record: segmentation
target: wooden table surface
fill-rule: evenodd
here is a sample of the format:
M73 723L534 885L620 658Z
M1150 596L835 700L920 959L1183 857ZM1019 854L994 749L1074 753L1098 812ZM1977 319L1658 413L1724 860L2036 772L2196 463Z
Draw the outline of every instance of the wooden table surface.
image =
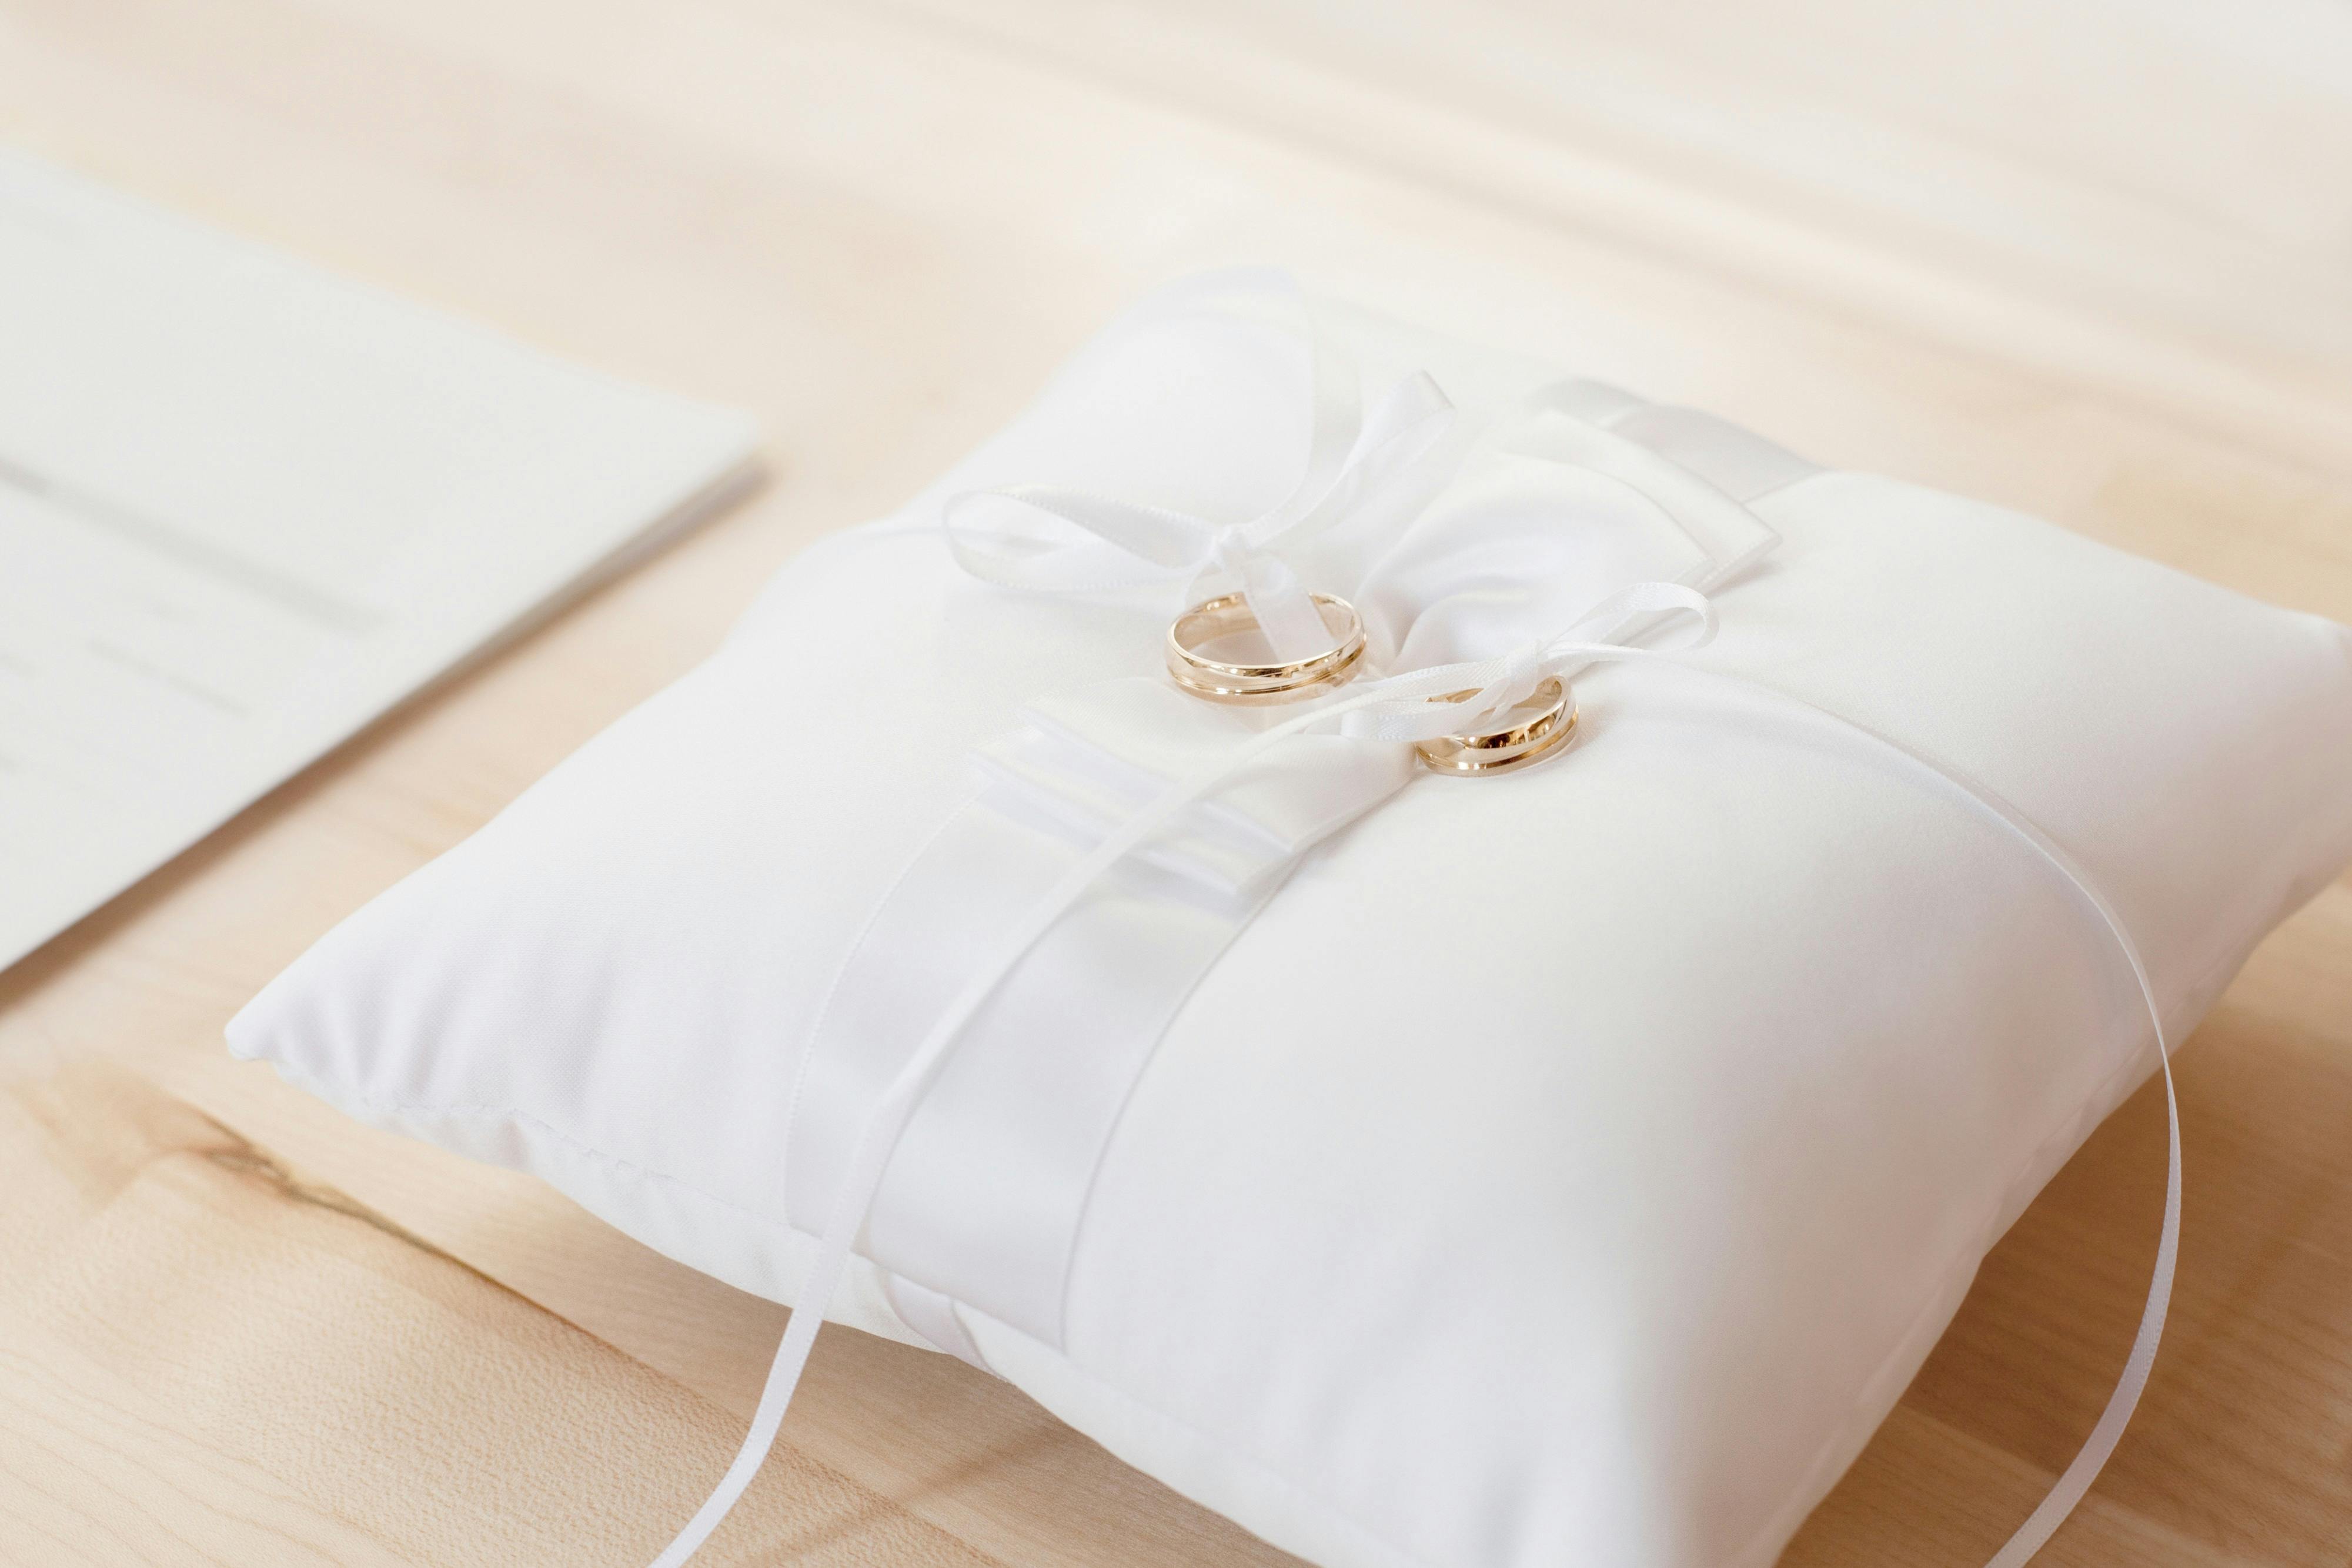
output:
M1211 0L1181 7L1008 0L962 12L930 0L0 0L0 136L126 187L614 371L758 410L772 477L753 501L505 653L411 703L0 980L0 1561L15 1563L639 1564L686 1516L732 1450L783 1313L647 1253L534 1182L351 1125L222 1052L222 1021L326 925L481 822L559 758L706 653L767 572L814 536L886 509L1008 415L1089 328L1151 281L1220 260L1286 260L1325 286L1478 335L1522 341L1651 394L1717 407L1814 456L1984 495L2270 599L2352 620L2352 14L2335 0L1567 4ZM2137 1423L2049 1563L2346 1564L2352 1540L2352 886L2339 883L2263 946L2183 1057L2187 1223L2171 1329ZM1952 1333L1787 1559L1805 1565L1981 1563L2088 1430L2131 1337L2161 1207L2162 1105L2145 1092L2103 1128L1990 1259ZM840 1331L823 1337L783 1447L708 1555L710 1563L1253 1565L1289 1561L1110 1459L1014 1393L949 1360Z

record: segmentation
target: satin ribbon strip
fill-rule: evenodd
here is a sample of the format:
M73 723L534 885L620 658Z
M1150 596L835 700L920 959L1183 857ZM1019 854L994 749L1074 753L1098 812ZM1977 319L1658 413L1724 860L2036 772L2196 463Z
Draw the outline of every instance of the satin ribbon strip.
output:
M1536 405L1628 439L1700 477L1736 500L1748 504L1822 470L1819 466L1749 430L1702 411L1675 405L1654 403L1612 385L1585 378L1557 382L1536 396Z
M1609 661L1647 661L1773 698L1885 748L2018 839L2053 867L2102 923L2129 966L2150 1019L2167 1095L2168 1129L2168 1191L2158 1251L2146 1308L2125 1370L2088 1440L2029 1519L1992 1561L1990 1568L2017 1568L2033 1555L2082 1499L2112 1452L2141 1396L2159 1343L2175 1271L2182 1186L2178 1103L2162 1011L2142 957L2119 914L2070 854L1989 787L1876 728L1752 678L1677 663L1713 633L1713 608L1685 584L1637 584L1591 608L1562 636L1506 658L1421 670L1345 693L1240 744L1232 752L1164 790L1068 867L999 931L874 1104L848 1154L816 1259L776 1356L744 1445L712 1495L653 1566L679 1568L731 1508L772 1447L820 1326L902 1134L966 1030L1033 947L1114 867L1240 769L1312 728L1339 720L1360 734L1403 744L1437 724L1474 729L1542 675ZM1693 637L1678 648L1664 651L1573 636L1579 627L1643 615L1696 618ZM1477 694L1458 702L1432 701L1465 688Z
M1238 732L1231 713L1195 700L1159 679L1132 678L1098 683L1040 698L1023 711L1024 728L981 747L974 759L986 777L1005 786L1002 809L1052 821L1088 848L1177 778L1230 748ZM1410 768L1381 766L1346 737L1308 734L1240 772L1137 851L1137 859L1198 883L1213 896L1237 898L1285 870L1297 856L1406 781Z
M1298 551L1342 532L1368 555L1402 531L1450 479L1463 444L1448 440L1457 413L1433 380L1420 371L1402 379L1364 413L1356 369L1337 339L1316 324L1308 298L1288 273L1255 269L1210 275L1164 292L1151 308L1169 314L1200 313L1235 317L1304 334L1311 362L1311 428L1304 472L1288 497L1258 517L1225 523L1164 507L1039 483L952 496L942 507L940 523L955 559L972 575L1003 587L1043 592L1103 592L1156 583L1186 582L1191 601L1235 591L1243 594L1278 661L1307 660L1329 649L1332 639L1293 559Z
M1178 1008L1307 849L1411 779L1412 760L1396 747L1331 735L1300 734L1234 774L1166 824L1062 915L1015 964L916 1112L866 1218L862 1252L887 1271L978 1310L1052 1348L1063 1345L1066 1279L1094 1176L1127 1099ZM814 1231L837 1191L856 1130L929 1021L950 1001L996 932L1015 919L1058 875L1179 778L1229 754L1237 731L1233 716L1151 678L1108 681L1040 700L1020 729L980 751L981 791L929 839L886 897L839 973L806 1047L786 1124L784 1211ZM1083 1027L1038 1029L1045 1019L1085 1020Z

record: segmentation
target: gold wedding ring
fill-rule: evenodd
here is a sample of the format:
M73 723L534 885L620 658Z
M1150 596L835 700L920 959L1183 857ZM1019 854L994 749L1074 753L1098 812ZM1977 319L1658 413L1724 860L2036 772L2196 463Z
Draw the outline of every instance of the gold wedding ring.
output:
M1478 776L1505 773L1538 762L1566 745L1574 735L1579 713L1567 683L1556 675L1543 680L1527 698L1502 716L1506 722L1496 727L1420 742L1415 748L1426 765L1440 774ZM1458 703L1476 694L1465 690L1430 700Z
M1181 689L1207 700L1236 706L1273 705L1310 698L1346 683L1360 666L1367 645L1360 620L1350 603L1335 596L1318 592L1310 596L1335 643L1331 648L1308 659L1286 662L1231 663L1208 656L1204 651L1247 633L1264 642L1256 619L1240 593L1212 598L1178 616L1169 628L1166 644L1167 671Z

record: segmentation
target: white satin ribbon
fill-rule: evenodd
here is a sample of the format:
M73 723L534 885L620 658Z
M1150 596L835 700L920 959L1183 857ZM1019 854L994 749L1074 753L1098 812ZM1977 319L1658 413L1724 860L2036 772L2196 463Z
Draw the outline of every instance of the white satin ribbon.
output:
M1305 332L1310 354L1312 421L1305 472L1284 501L1253 519L1221 522L1170 507L1039 483L964 493L948 498L940 518L953 557L969 573L1000 586L1042 592L1105 592L1156 583L1187 582L1193 601L1227 591L1242 592L1277 660L1307 659L1329 650L1334 641L1291 557L1326 536L1345 533L1369 557L1391 539L1449 483L1462 447L1444 439L1457 420L1454 407L1426 372L1405 376L1363 413L1357 371L1338 341L1317 325L1307 297L1288 273L1252 270L1213 274L1171 288L1157 303L1163 309L1243 317Z
M1679 662L1713 636L1717 617L1706 597L1681 583L1636 583L1594 604L1557 637L1501 658L1412 671L1341 694L1248 739L1213 764L1170 787L1107 836L1007 928L875 1104L857 1136L812 1268L778 1351L744 1444L718 1487L652 1568L680 1568L732 1507L770 1450L900 1134L968 1024L1018 962L1104 873L1255 759L1295 736L1337 720L1349 732L1401 743L1473 729L1522 700L1546 674L1569 674L1597 662L1644 662L1767 695L1880 745L2017 838L2052 866L2101 921L2128 964L2150 1019L2167 1096L2168 1132L2168 1190L2158 1256L2139 1328L2123 1373L2089 1438L2034 1511L1988 1566L2021 1568L2079 1503L2116 1445L2146 1386L2159 1343L2175 1274L2182 1189L2179 1108L2162 1011L2141 955L2117 911L2070 854L1990 787L1876 728L1756 679ZM1645 628L1686 616L1697 621L1688 639L1673 649L1637 647L1608 638L1630 634L1613 629L1588 641L1574 634L1584 626L1622 627L1631 618ZM1472 695L1458 701L1433 701L1467 689Z

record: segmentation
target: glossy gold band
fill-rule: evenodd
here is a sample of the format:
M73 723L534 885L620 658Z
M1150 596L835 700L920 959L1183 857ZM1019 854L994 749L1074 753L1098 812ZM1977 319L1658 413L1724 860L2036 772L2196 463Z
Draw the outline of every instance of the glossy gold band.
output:
M1358 671L1365 650L1365 637L1358 613L1345 600L1320 592L1310 596L1335 640L1333 647L1309 659L1243 664L1213 659L1198 651L1223 638L1256 630L1257 622L1241 594L1214 597L1178 616L1169 628L1165 661L1171 676L1183 690L1210 701L1240 706L1269 705L1302 700L1343 685Z
M1555 675L1541 682L1528 698L1504 716L1510 721L1496 727L1420 742L1416 748L1426 766L1440 773L1463 776L1484 776L1508 772L1536 763L1565 746L1574 734L1579 716L1570 687ZM1461 701L1474 694L1463 691L1433 700Z

